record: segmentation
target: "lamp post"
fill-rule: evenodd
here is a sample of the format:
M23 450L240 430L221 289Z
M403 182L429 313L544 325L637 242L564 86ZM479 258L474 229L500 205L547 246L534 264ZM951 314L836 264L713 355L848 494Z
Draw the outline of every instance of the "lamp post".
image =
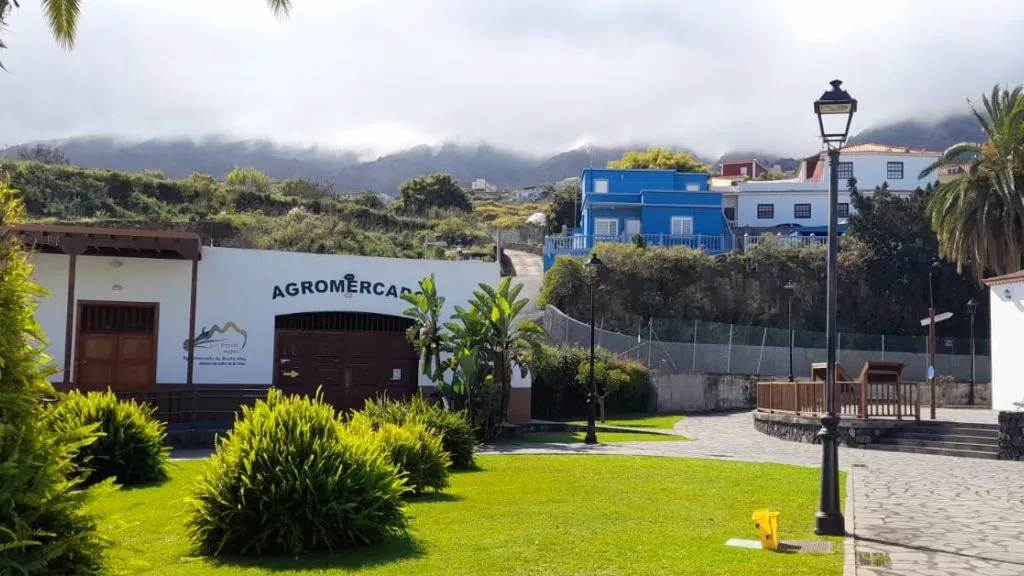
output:
M793 351L794 337L792 319L792 306L797 286L791 279L782 287L789 293L788 310L789 349L789 382L795 382L793 359Z
M595 421L596 400L597 392L595 386L595 288L597 273L603 264L596 254L591 253L585 264L590 273L590 338L588 387L586 400L587 404L587 427L584 442L588 444L597 444Z
M935 315L933 281L934 276L941 272L941 265L937 260L933 260L929 268L928 276L929 298L929 327L927 343L928 349L928 370L927 375L930 391L930 419L936 420L936 396L934 382L935 371L936 337L936 326Z
M967 309L969 317L970 333L970 346L971 360L970 383L968 398L968 405L974 405L975 383L975 318L978 308L978 301L973 296L967 303Z
M827 361L825 391L825 413L821 418L822 427L817 434L823 448L819 510L815 518L815 533L821 535L845 535L845 522L839 504L838 444L839 435L838 426L839 419L835 412L836 367L837 345L837 296L838 286L837 261L838 223L837 218L838 196L838 168L840 149L847 139L853 115L857 110L857 101L841 88L842 82L834 79L830 83L832 88L813 104L818 118L821 138L828 154L830 176L828 210L827 304L826 313Z

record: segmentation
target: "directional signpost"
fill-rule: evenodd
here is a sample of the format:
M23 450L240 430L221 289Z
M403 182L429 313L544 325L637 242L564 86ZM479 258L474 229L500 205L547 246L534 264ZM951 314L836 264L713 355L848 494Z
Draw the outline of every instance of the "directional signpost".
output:
M936 420L935 391L934 381L935 373L935 325L939 322L953 318L953 313L949 312L938 314L934 314L934 309L930 309L930 316L920 320L921 326L927 326L929 330L928 339L928 359L927 378L929 382L931 399L930 411L932 420Z

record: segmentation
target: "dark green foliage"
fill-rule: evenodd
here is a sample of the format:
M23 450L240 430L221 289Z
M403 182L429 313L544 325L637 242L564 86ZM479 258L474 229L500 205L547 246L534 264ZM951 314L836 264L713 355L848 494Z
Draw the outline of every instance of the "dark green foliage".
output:
M91 429L85 428L58 435L50 434L40 426L44 400L56 394L45 378L51 372L43 366L50 360L44 354L45 338L34 316L43 289L31 282L32 269L21 244L13 235L0 235L0 401L0 574L88 576L101 573L106 543L99 537L95 520L81 510L87 494L79 490L71 460L74 453L95 439ZM23 205L4 180L0 179L0 229L18 224L23 217Z
M118 484L134 485L165 480L170 449L163 444L166 437L165 424L154 417L155 408L129 400L119 400L110 390L106 392L91 392L84 394L74 391L64 395L45 417L44 424L49 430L59 434L94 426L101 435L96 441L78 451L73 461L77 473L82 474L90 485L114 476Z
M389 423L375 424L366 414L360 413L354 415L348 425L351 432L358 435L369 435L376 439L381 449L391 462L400 469L412 494L419 494L428 490L440 491L448 487L451 459L441 443L441 435L430 430L421 422L411 419L401 426Z
M465 212L471 212L473 208L466 191L449 174L431 174L426 176L415 178L403 184L400 189L400 196L395 205L396 210L411 214L422 214L431 208L449 209Z
M442 444L451 461L451 467L455 469L469 469L475 466L473 452L477 439L471 426L466 411L451 412L445 409L442 405L429 403L420 396L414 396L410 401L402 402L386 398L367 400L362 412L374 422L382 424L387 423L402 425L411 422L421 422L431 431L441 436Z
M271 390L266 400L244 408L242 416L227 435L218 439L215 454L190 490L186 503L189 515L185 523L196 550L208 555L229 554L301 553L377 544L404 533L407 525L403 497L408 490L396 467L387 460L374 438L350 433L338 418L334 409L319 398L298 397Z
M579 375L589 370L589 349L568 346L552 347L545 346L530 361L530 372L532 376L531 413L535 418L546 419L572 418L585 416L586 387L579 384ZM649 372L644 366L634 361L617 357L603 348L597 348L595 354L598 364L608 370L624 373L628 377L628 381L619 386L605 400L607 414L647 413L651 387ZM595 375L599 375L602 370L595 370ZM599 382L599 391L604 388Z
M552 194L552 201L547 210L547 223L549 231L553 233L560 233L563 227L567 230L571 230L579 225L579 212L581 205L581 187L577 185L561 187Z

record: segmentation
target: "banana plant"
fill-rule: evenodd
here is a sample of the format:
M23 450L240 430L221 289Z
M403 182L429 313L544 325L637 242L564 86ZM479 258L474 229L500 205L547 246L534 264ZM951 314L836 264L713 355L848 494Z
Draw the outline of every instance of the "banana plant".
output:
M414 323L406 330L406 337L421 358L421 372L430 379L441 394L450 405L454 402L450 387L445 381L444 374L448 367L440 358L445 347L445 338L440 318L446 299L438 294L434 274L419 281L419 291L415 293L404 293L400 297L412 306L402 312L405 316L412 319Z

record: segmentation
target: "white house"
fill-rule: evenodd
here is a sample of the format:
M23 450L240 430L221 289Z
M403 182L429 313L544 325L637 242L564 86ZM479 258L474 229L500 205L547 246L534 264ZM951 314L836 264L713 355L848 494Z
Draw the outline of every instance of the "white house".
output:
M1017 410L1013 403L1024 402L1024 316L1024 271L983 280L990 292L992 403L992 408L996 410Z
M538 189L522 189L520 190L516 190L513 194L514 199L519 202L530 202L539 200L544 192Z
M735 191L726 191L723 200L726 215L735 226L762 229L793 225L803 227L827 226L828 189L830 180L830 171L826 154L820 153L801 160L797 176L791 179L768 181L748 181L737 184ZM856 177L858 189L865 193L887 182L890 191L896 194L908 194L938 179L937 175L925 179L917 178L920 172L939 157L942 153L872 144L862 144L842 149L837 172L840 180L838 218L846 218L851 212L847 181Z
M489 183L483 178L479 178L472 181L471 186L471 191L476 192L493 193L497 191L497 187L494 185Z
M365 398L385 394L393 396L433 392L431 381L419 372L416 355L404 334L411 322L402 312L410 306L399 296L417 290L420 279L433 274L447 305L442 318L449 318L457 305L465 305L479 283L497 284L501 278L497 264L477 261L443 261L314 254L201 246L197 234L24 224L15 232L33 248L34 279L51 293L40 304L36 317L47 335L49 356L59 371L51 378L61 389L106 390L150 397L162 394L173 411L172 396L188 402L195 393L202 412L233 411L241 402L241 390L259 391L273 385L286 391L311 394L322 386L325 399L342 408L359 407ZM516 420L529 419L529 379L517 379L508 416Z

